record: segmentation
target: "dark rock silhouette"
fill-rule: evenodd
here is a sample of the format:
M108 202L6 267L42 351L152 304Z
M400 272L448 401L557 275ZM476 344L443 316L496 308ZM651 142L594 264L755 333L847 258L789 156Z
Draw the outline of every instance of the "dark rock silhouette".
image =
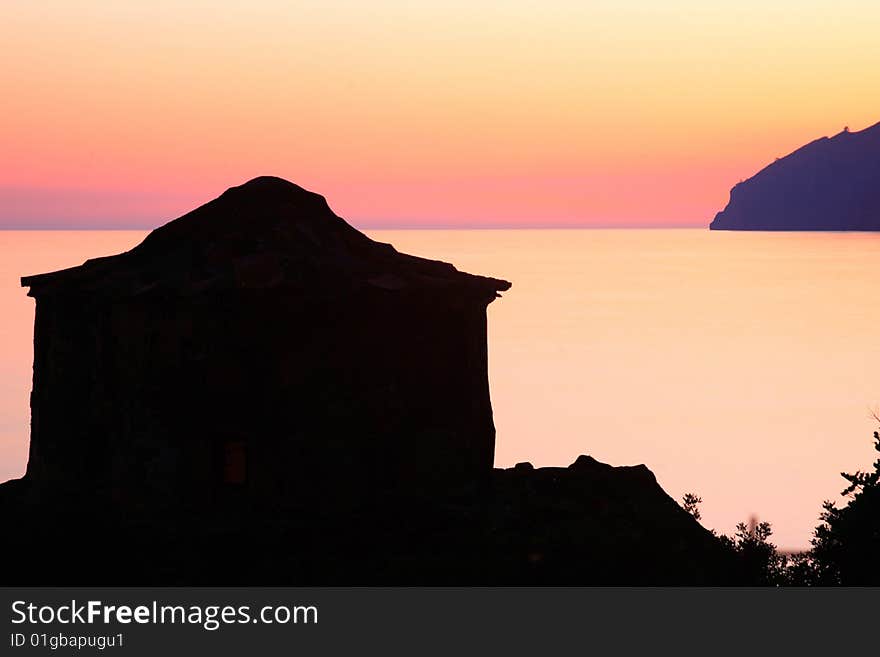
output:
M333 213L323 197L278 178L262 177L228 190L216 199L154 231L128 253L92 260L72 269L21 279L36 299L35 348L31 446L26 478L39 495L88 493L105 496L130 509L151 510L157 506L204 508L242 496L277 507L360 503L365 494L477 483L490 475L494 454L494 431L487 378L486 307L510 282L458 272L452 265L398 253L391 245L374 242Z
M824 137L808 144L771 164L752 177L732 187L728 205L711 221L710 228L716 230L880 231L880 123L859 132L844 131L831 138Z
M278 178L258 178L154 231L133 250L62 271L22 279L37 301L31 450L25 478L0 485L0 521L11 530L0 544L1 584L42 584L718 584L726 582L732 566L719 541L668 496L645 466L613 468L584 455L568 468L535 468L527 462L506 470L493 469L494 433L486 365L486 306L511 283L459 272L451 265L405 255L366 237L332 213L323 198Z

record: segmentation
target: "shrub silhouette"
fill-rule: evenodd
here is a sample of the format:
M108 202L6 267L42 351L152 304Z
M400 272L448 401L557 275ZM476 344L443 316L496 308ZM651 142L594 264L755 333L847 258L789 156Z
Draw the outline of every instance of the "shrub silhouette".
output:
M681 507L689 513L695 520L699 521L701 518L701 513L699 509L699 505L703 501L701 497L693 493L686 493L683 495Z
M737 523L734 536L721 535L719 539L724 546L736 555L739 569L735 579L736 585L751 586L775 586L789 583L787 575L788 558L778 553L776 546L769 539L773 532L770 522L762 522L751 528L745 522Z
M737 585L752 586L781 585L791 583L789 569L793 562L788 556L779 554L775 545L769 540L773 530L769 522L762 522L752 527L742 522L737 524L733 538L724 534L718 535L715 530L710 530L718 539L724 548L733 555L736 571L732 573L733 583ZM685 493L682 498L681 506L696 520L702 519L699 507L703 500L700 496L694 493Z
M846 505L839 508L832 502L826 500L820 518L822 522L815 530L810 556L813 563L815 583L825 585L856 585L863 586L880 584L880 496L880 457L874 461L872 472L840 473L849 484L841 494L850 498ZM880 452L880 432L873 433L875 450Z
M831 501L824 502L819 525L815 530L810 551L793 554L781 554L770 540L772 529L770 522L762 522L750 528L746 523L739 523L732 537L709 530L734 557L735 572L731 573L732 583L745 586L875 586L880 585L880 457L873 464L873 472L840 473L849 484L840 494L849 498L846 505L839 508ZM701 519L699 505L704 500L694 493L686 493L682 498L681 505L696 521ZM880 432L875 431L873 435L875 451L880 452Z

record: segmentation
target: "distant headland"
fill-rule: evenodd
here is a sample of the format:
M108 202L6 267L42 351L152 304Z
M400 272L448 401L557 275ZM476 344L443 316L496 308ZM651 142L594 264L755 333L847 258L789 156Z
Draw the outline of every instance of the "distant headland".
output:
M861 131L851 132L847 129L832 137L820 138L775 161L750 178L732 187L728 205L715 216L709 227L713 230L817 231L880 231L880 123Z

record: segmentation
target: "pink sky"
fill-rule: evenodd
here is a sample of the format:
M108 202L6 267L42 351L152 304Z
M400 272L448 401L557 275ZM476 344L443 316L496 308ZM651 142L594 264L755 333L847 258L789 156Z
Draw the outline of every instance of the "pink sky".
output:
M853 0L708 3L689 0L614 2L424 2L319 2L201 0L116 3L103 0L51 0L39 3L11 1L0 5L0 86L4 92L0 139L0 227L153 227L257 175L280 175L325 195L336 212L362 227L439 226L611 226L704 225L725 205L730 186L807 141L851 127L854 131L880 121L880 52L875 41L880 22L880 5Z

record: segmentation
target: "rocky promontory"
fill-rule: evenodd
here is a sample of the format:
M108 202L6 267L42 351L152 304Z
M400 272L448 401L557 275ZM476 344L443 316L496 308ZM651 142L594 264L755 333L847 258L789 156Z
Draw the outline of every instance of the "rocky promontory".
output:
M880 122L872 127L856 132L847 129L832 137L820 138L777 160L753 176L732 188L727 206L716 215L709 228L713 230L819 231L880 231Z

